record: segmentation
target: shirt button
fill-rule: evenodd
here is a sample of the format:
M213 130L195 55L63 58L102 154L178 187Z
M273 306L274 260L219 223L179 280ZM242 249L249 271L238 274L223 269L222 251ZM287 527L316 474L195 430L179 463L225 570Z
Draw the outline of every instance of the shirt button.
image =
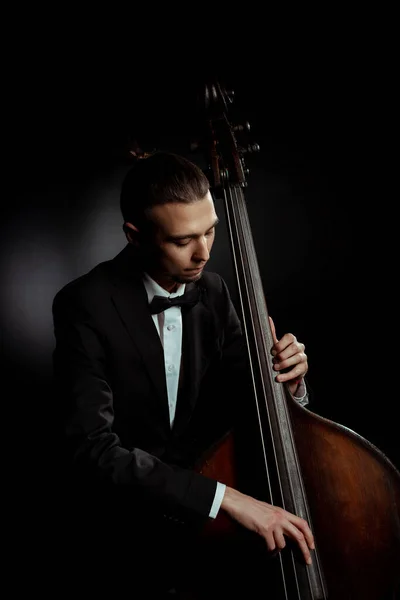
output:
M173 325L168 325L167 327L167 331L168 330L170 331L175 329L175 326Z
M169 372L173 371L174 367L173 365L169 365L168 368L168 370Z

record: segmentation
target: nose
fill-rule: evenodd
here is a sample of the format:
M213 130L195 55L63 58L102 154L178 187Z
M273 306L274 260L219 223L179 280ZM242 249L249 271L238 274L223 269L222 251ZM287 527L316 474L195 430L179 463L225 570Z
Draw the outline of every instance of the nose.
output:
M199 262L202 261L208 261L210 256L209 248L208 245L208 241L206 237L203 237L198 240L198 244L196 246L195 252L193 256L194 259Z

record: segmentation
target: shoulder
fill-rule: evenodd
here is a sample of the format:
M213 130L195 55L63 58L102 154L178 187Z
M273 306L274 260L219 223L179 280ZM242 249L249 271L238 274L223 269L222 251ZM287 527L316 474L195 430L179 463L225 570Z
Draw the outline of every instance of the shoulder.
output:
M64 304L75 303L85 303L87 300L90 304L91 299L99 299L109 285L109 274L112 262L111 260L100 263L84 274L70 281L57 291L53 299L53 309Z
M217 307L224 309L226 306L231 304L231 297L226 283L222 276L214 272L204 271L201 279L200 284L205 292L210 304Z
M223 290L222 289L224 282L222 277L217 273L209 271L203 271L202 277L200 281L200 284L207 289Z
M225 281L222 276L215 272L204 271L201 279L199 283L206 291L214 296L229 297L229 293L228 288Z
M200 281L203 291L203 303L210 311L213 316L217 331L229 331L229 335L241 334L241 327L240 320L233 302L227 285L223 277L216 273L206 271L203 275Z

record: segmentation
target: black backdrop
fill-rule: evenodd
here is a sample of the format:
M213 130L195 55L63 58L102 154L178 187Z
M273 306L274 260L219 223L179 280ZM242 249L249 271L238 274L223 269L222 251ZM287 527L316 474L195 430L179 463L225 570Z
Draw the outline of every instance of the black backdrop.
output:
M196 93L208 75L215 74L236 92L236 111L252 123L251 137L262 146L260 153L249 158L250 176L246 196L267 302L279 334L292 330L305 344L310 363L309 378L313 410L358 432L381 449L398 468L400 461L396 415L398 397L396 299L396 237L392 235L394 194L384 191L395 138L391 127L395 110L390 90L391 66L371 62L368 45L348 53L338 43L322 55L316 51L305 54L299 47L273 61L267 51L248 61L224 61L224 67L212 69L215 56L196 58L159 52L155 60L137 51L134 60L123 61L108 54L33 51L31 46L11 73L4 124L10 136L5 145L7 185L4 189L1 245L3 398L5 413L3 429L7 445L6 468L11 464L10 485L18 514L39 519L43 532L56 527L63 507L53 485L57 478L57 399L51 391L51 354L53 347L51 303L56 290L100 261L113 256L125 245L118 205L119 184L127 167L126 153L130 137L136 137L147 147L181 152L196 161L201 159L190 151ZM234 281L221 205L216 204L222 220L209 268L223 273L235 296ZM24 553L26 538L16 536L16 552Z

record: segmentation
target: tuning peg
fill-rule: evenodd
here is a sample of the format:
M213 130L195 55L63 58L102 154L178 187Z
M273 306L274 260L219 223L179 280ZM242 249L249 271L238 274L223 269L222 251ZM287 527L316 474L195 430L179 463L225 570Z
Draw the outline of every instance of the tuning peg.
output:
M250 144L246 147L241 149L241 151L243 154L259 152L260 151L260 147L259 144L255 143L251 144Z
M245 160L242 156L240 159L242 167L242 170L245 177L247 177L249 175L250 171L245 162Z
M233 129L235 132L250 131L251 127L249 122L248 121L243 124L244 125L240 124L233 126Z

